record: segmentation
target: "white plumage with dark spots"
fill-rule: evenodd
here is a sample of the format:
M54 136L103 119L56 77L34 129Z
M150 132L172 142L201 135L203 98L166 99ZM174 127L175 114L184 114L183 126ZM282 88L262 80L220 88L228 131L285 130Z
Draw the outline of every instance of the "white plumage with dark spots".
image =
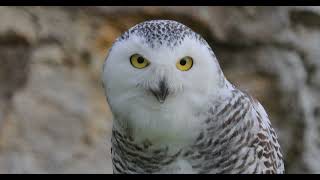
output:
M239 90L226 79L215 55L210 47L202 37L186 26L178 22L169 20L153 20L140 23L130 29L117 39L110 50L103 67L102 79L107 99L114 117L112 139L112 160L114 173L284 173L284 164L276 133L272 127L267 114L261 104L249 95Z

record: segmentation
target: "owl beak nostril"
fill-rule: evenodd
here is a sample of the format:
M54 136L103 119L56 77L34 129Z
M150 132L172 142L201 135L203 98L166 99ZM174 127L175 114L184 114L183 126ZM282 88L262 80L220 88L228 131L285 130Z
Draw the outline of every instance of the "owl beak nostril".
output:
M169 93L169 90L167 85L166 80L161 80L160 82L159 80L159 85L157 89L156 90L154 89L150 89L150 90L152 93L157 99L160 103L164 103L164 102L166 98Z

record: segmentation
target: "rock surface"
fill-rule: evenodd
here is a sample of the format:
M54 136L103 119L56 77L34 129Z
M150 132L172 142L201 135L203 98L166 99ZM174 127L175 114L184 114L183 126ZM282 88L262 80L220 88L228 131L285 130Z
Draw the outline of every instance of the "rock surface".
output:
M105 100L100 79L101 66L110 46L117 36L136 23L151 19L174 19L187 25L199 33L207 40L214 50L228 79L242 89L248 91L261 101L271 117L272 124L276 128L284 154L287 173L320 173L320 19L320 7L314 7L0 7L0 173L112 173L110 154L110 133L112 125L112 116Z

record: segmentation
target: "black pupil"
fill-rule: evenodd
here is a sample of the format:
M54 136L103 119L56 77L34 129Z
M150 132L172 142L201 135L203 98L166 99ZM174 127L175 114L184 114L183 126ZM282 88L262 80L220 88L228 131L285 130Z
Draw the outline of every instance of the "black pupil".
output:
M186 66L186 62L187 63L185 59L181 59L183 60L180 60L180 65L184 66L185 64Z
M138 57L137 61L140 65L141 64L144 62L144 58L142 57Z

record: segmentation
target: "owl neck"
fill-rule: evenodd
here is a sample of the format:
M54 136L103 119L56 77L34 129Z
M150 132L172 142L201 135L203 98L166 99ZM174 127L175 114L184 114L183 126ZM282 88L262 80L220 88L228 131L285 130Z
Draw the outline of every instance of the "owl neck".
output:
M196 129L192 131L191 130L174 132L174 128L165 130L152 128L154 129L144 129L144 130L139 128L135 129L127 128L120 127L115 124L114 123L113 130L116 131L124 137L132 142L138 146L145 147L149 147L150 150L163 149L168 148L168 154L174 154L178 152L179 150L184 148L190 146L191 143L195 141L196 138L199 133Z

